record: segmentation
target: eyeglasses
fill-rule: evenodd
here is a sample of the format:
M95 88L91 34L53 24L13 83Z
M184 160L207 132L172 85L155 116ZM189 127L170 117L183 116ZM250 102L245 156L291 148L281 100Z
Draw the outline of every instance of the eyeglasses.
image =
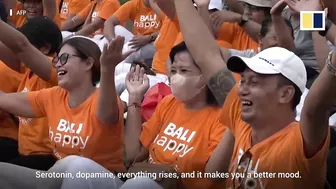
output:
M237 189L244 189L246 184L247 186L249 185L247 181L247 173L249 169L249 166L251 162L252 158L252 154L250 152L251 147L243 154L238 163L235 173L238 173L239 171L239 167L243 165L246 165L244 166L245 168L243 178L239 177L237 178L238 180L238 185ZM236 181L236 180L234 177L232 185L234 189L236 189L235 185Z
M69 58L74 57L81 57L78 55L71 55L67 53L63 53L62 55L58 57L59 56L54 57L52 60L52 65L55 67L58 62L60 62L62 66L66 64Z

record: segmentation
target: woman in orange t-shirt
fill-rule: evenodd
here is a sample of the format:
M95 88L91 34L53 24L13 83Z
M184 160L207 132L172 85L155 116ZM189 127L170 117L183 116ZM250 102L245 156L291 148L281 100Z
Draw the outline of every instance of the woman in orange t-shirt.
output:
M9 20L12 22L14 26L18 28L22 26L28 19L33 18L37 16L42 16L42 15L46 16L54 21L58 26L59 27L61 27L61 22L59 13L58 8L56 5L56 1L54 0L22 0L20 1L18 0L13 8L14 15L9 17Z
M166 165L178 171L170 177L182 176L186 173L194 175L187 178L183 178L181 184L185 186L178 188L203 189L217 186L209 180L211 179L201 179L207 167L207 163L211 158L214 151L222 137L226 127L219 123L220 108L217 103L214 97L206 85L199 68L197 67L187 49L185 43L181 43L173 48L170 54L173 63L171 67L171 86L173 95L165 97L158 105L153 115L147 122L142 125L141 110L140 105L143 97L149 86L149 78L144 74L145 70L139 67L132 68L127 77L127 88L129 92L129 99L128 112L125 130L125 142L126 158L129 163L143 161L147 159L148 163ZM99 182L94 179L64 179L61 187L68 188L108 188L114 189L117 188L162 188L156 182L151 179L129 179L124 183L118 178L122 177L122 174L117 174L118 177L108 177L100 178ZM64 172L75 174L79 172L94 173L108 171L96 163L85 158L77 157L72 156L59 162L51 171ZM160 177L160 175L148 175L147 176Z
M119 37L112 41L107 48L107 44L102 54L97 44L90 39L85 37L74 37L64 42L61 46L52 62L57 72L59 86L34 92L6 94L0 94L0 108L17 115L34 118L47 116L49 128L49 134L55 156L61 159L71 155L78 155L89 158L103 166L111 172L121 172L125 171L125 167L123 163L123 105L118 96L114 84L114 70L116 65L124 59L127 55L121 54L124 38ZM3 173L4 177L0 176L2 178L7 177L12 179L5 179L11 185L17 184L15 180L15 175ZM7 167L12 167L12 169L21 169L23 173L26 169L4 164L0 164L0 169ZM38 180L33 188L30 184L33 189L42 183ZM100 81L100 88L96 88L96 84ZM32 174L35 178L36 171L32 171ZM23 189L29 185L20 185Z
M136 49L137 51L127 58L125 62L131 63L135 61L143 61L150 60L153 58L155 51L154 42L158 36L161 25L161 21L164 17L164 15L160 9L153 0L130 0L121 6L106 22L104 29L105 43L112 40L116 36L124 36L126 39L126 48ZM131 32L122 26L128 19L133 23L133 32Z
M17 30L0 20L0 59L11 69L23 75L22 79L16 92L38 91L42 89L51 87L57 85L57 79L55 69L52 68L51 60L49 56L53 56L59 46L62 42L62 38L61 33L57 25L51 20L44 16L38 16L28 20L22 27ZM18 142L20 157L11 159L9 163L36 169L43 170L47 170L55 163L56 159L52 152L51 144L49 140L48 123L46 118L37 118L33 119L29 118L19 117L19 125Z
M59 7L60 16L62 24L67 20L70 20L77 14L87 6L90 2L90 0L56 0L57 4Z

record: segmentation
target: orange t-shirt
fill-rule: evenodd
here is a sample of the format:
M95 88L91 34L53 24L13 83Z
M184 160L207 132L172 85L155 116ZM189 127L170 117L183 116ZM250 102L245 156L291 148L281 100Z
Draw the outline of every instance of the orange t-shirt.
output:
M232 46L232 45L225 41L219 40L217 40L217 42L220 47L231 48ZM180 32L177 37L175 41L175 44L173 45L178 45L180 43L184 41L183 35L182 32Z
M0 90L6 93L12 93L16 92L20 84L22 77L22 75L6 66L3 62L0 61L0 77L1 75L0 84ZM10 138L16 140L18 139L18 126L13 120L8 113L4 112L5 111L0 110L0 137L5 137Z
M167 72L166 63L169 57L169 54L174 45L177 36L180 31L180 29L178 21L176 15L173 20L169 19L166 15L163 21L162 20L162 25L160 31L160 32L154 44L156 49L156 53L154 54L152 66L155 73L163 74L167 74Z
M18 28L19 28L24 25L27 20L26 14L26 10L24 8L23 4L21 2L17 1L15 6L13 10L13 16L10 16L10 21L12 21L14 25ZM55 16L53 20L58 26L59 27L61 27L61 20L60 16L57 5L56 8L56 12Z
M324 188L326 176L326 161L329 148L330 134L328 136L321 150L312 158L307 159L304 152L302 134L300 128L300 123L294 122L263 141L252 146L251 141L252 129L247 123L241 120L241 104L238 95L238 85L236 85L229 94L222 109L221 122L229 128L235 137L235 144L229 172L234 172L245 173L247 177L250 172L249 184L253 184L254 186L249 185L249 188L255 188L260 189L264 188L279 189ZM240 159L248 149L251 154L253 159L244 161L243 160L238 169L237 165ZM253 177L254 173L274 173L274 175L268 177L274 177L267 179L265 175L258 178ZM232 187L234 180L237 188L239 184L238 179L227 179L226 188ZM288 174L299 176L300 178L289 179ZM287 174L287 177L282 174Z
M133 34L136 35L146 35L150 34L159 30L161 26L161 21L158 15L156 15L154 11L149 7L149 8L145 6L144 1L145 0L131 0L121 6L113 15L114 16L118 19L120 23L125 23L128 19L132 21L133 23Z
M143 125L143 129L140 138L140 140L144 147L149 150L149 163L155 163L174 166L177 171L181 173L190 173L199 171L204 173L206 164L217 146L222 137L225 130L225 126L219 123L219 119L220 108L216 107L207 107L197 111L190 111L184 108L184 104L177 100L173 95L169 95L162 100L157 107L152 117ZM205 179L183 179L183 184L188 188L204 188Z
M69 14L75 15L77 14L85 8L91 1L89 0L64 0L62 6L60 13L60 17L62 24L66 21ZM57 5L59 8L60 1L61 0L57 0Z
M45 89L35 92L30 92L27 96L34 113L38 117L46 116L49 128L49 134L55 156L60 159L70 155L81 155L90 159L100 164L112 172L114 171L121 172L126 170L123 164L123 104L120 99L118 102L119 108L119 120L117 124L113 125L105 125L101 123L97 117L97 112L99 89L98 89L80 105L74 108L70 108L68 104L69 93L60 87L54 87L49 89Z
M100 17L102 19L106 20L111 16L119 9L120 5L119 1L117 0L103 0L102 2L98 3L97 4L92 14L91 22L93 22L96 17ZM97 1L98 0L95 0L90 3L81 11L77 14L83 19L86 20L89 15L92 8ZM102 28L98 30L93 34L95 35L99 34L103 34L103 28Z
M46 118L26 118L20 117L19 134L19 150L20 154L24 155L39 154L52 154L52 148L49 139L48 127L48 123ZM57 74L55 69L52 69L51 76L50 75L51 80L48 82L43 80L33 73L30 69L26 68L24 76L19 88L18 87L18 92L22 92L37 91L45 88L49 88L57 85Z
M256 42L250 37L248 35L244 30L244 29L240 27L237 23L229 23L225 22L221 25L220 30L218 36L218 40L223 41L225 41L233 46L229 47L235 49L240 50L244 50L251 49L255 50L256 53L258 49L258 43Z

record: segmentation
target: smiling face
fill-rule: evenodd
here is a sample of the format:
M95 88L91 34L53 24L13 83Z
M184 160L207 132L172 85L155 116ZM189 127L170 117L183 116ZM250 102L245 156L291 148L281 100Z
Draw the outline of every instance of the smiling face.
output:
M281 75L262 75L255 72L247 68L241 75L241 80L239 88L239 96L241 101L242 109L242 120L248 123L268 119L275 115L279 115L279 107L283 104L287 104L290 108L290 104L292 97L290 93L294 91L289 88L293 86L283 86L279 87L279 83Z
M25 0L23 4L24 5L24 9L27 11L26 15L28 19L43 15L43 7L42 0Z
M91 69L93 65L93 60L89 58L85 60L81 59L80 55L79 54L76 50L76 49L69 45L64 45L61 49L57 57L53 59L53 64L56 69L58 77L58 84L59 86L68 90L75 87L84 80L85 77L91 77Z

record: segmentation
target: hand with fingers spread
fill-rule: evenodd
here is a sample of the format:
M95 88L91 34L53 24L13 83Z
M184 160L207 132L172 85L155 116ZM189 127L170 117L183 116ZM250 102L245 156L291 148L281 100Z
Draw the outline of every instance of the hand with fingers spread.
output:
M305 11L322 11L322 7L320 1L318 0L285 0L285 1L290 8L296 12Z
M147 91L149 87L149 80L146 74L145 73L145 69L140 67L138 64L136 67L132 67L130 71L128 73L126 77L126 87L129 93L130 97L135 97L139 100L136 100L141 102L140 98L141 100Z
M272 8L270 12L271 14L272 15L280 15L281 17L281 14L284 9L287 5L286 0L282 0L278 1Z
M123 54L122 52L125 39L126 38L118 36L107 45L105 45L101 56L100 59L101 67L104 68L106 67L111 68L115 68L115 66L121 62L128 56L135 51L133 50L129 51Z

